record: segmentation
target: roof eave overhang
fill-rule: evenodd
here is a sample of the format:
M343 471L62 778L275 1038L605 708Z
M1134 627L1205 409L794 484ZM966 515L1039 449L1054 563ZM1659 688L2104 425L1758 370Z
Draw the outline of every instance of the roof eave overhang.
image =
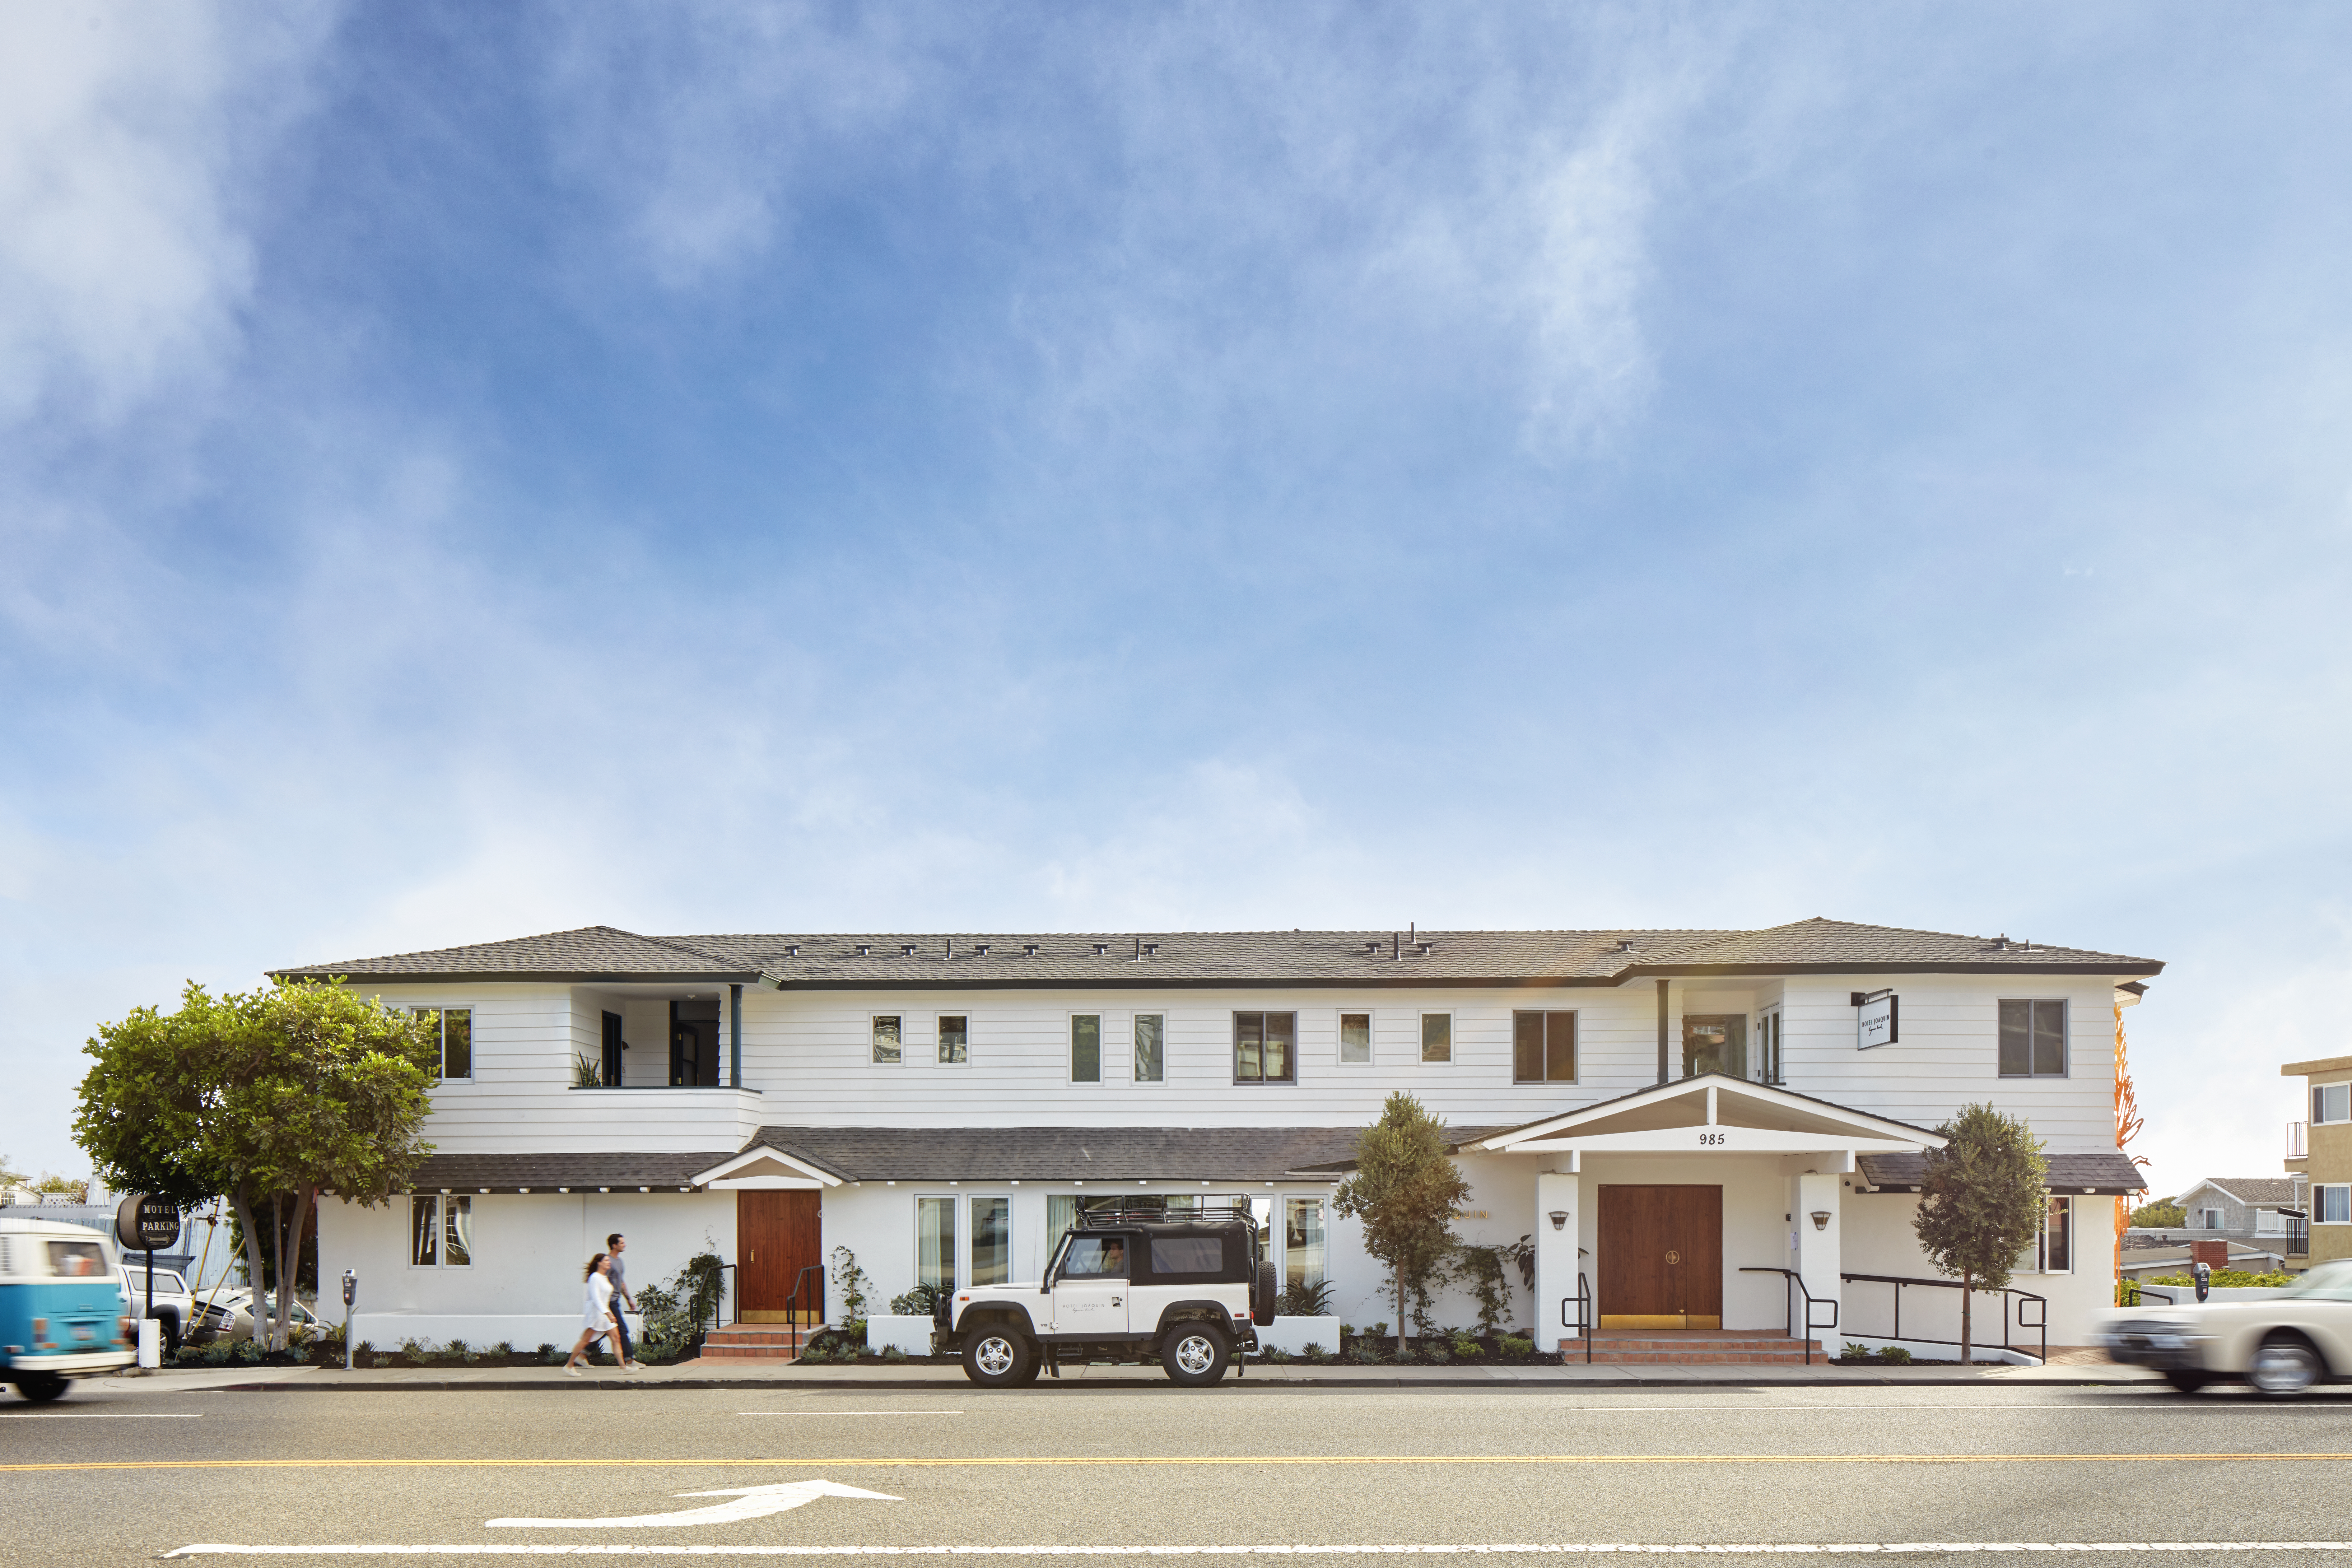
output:
M758 971L667 972L589 971L475 971L403 973L350 972L319 968L266 972L274 980L341 980L352 984L440 984L499 983L539 984L758 984L763 977Z
M1964 962L1796 963L1679 965L1667 963L1633 966L1606 983L1614 984L1633 978L1766 977L1790 974L1860 974L1958 973L2022 977L2058 974L2124 976L2155 976L2165 967L2158 961L2117 960L2111 962L2074 962L2042 963L1994 963Z
M694 1175L693 1180L698 1186L726 1181L736 1173L763 1162L771 1162L787 1166L824 1187L841 1186L844 1177L768 1144L761 1143L749 1148Z
M1842 1130L1786 1134L1809 1141L1807 1147L1852 1149L1874 1152L1943 1147L1947 1140L1936 1132L1823 1100L1723 1075L1711 1074L1675 1080L1553 1116L1478 1141L1476 1149L1491 1152L1535 1152L1539 1140L1544 1151L1580 1148L1606 1149L1601 1139L1654 1136L1653 1132L1591 1134L1579 1141L1572 1128L1610 1120L1649 1105L1707 1090L1815 1118L1847 1123ZM1732 1126L1710 1121L1709 1126Z

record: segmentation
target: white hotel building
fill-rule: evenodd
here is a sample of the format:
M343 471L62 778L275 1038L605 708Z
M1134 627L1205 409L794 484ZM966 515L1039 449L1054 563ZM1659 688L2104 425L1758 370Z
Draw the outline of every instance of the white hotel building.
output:
M640 936L604 926L457 949L291 967L438 1015L445 1046L422 1171L389 1209L323 1204L320 1278L360 1275L359 1338L570 1342L585 1258L625 1231L633 1281L659 1278L706 1248L736 1266L747 1320L812 1307L834 1248L846 1247L877 1288L871 1311L919 1280L972 1285L1033 1278L1078 1205L1247 1196L1285 1279L1333 1283L1332 1313L1360 1326L1395 1318L1383 1271L1330 1205L1360 1130L1401 1089L1443 1119L1474 1192L1457 1228L1469 1242L1535 1241L1533 1288L1514 1287L1506 1325L1557 1344L1589 1315L1603 1328L1782 1331L1812 1321L1823 1342L1893 1342L1899 1279L1903 1341L1925 1357L1957 1335L1958 1291L1937 1286L1913 1237L1914 1190L1937 1124L1979 1100L2028 1120L2050 1159L2049 1226L2009 1296L1979 1299L1977 1339L1996 1345L2084 1344L2112 1293L2113 1199L2142 1185L2115 1141L2117 1025L2159 963L2083 950L1814 920L1767 930ZM1440 1324L1468 1324L1475 1313L1458 1291L1436 1303Z

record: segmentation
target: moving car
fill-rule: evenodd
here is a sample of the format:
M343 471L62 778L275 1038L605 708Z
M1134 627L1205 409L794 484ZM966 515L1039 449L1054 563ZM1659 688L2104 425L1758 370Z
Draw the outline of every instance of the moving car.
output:
M1219 1381L1234 1355L1256 1350L1255 1325L1271 1323L1276 1307L1275 1271L1259 1254L1255 1226L1246 1209L1154 1210L1087 1212L1061 1237L1040 1282L964 1289L940 1294L934 1310L936 1336L942 1349L962 1356L968 1379L989 1387L1023 1383L1065 1364L1097 1361L1160 1363L1168 1376L1180 1384L1204 1384Z
M2352 1258L2317 1264L2275 1299L2137 1308L2120 1317L2099 1339L2115 1362L2154 1367L2182 1393L2194 1393L2216 1382L2244 1380L2264 1395L2285 1396L2328 1380L2352 1380Z
M136 1357L126 1299L117 1279L112 1246L104 1234L82 1226L49 1221L0 1217L0 1375L26 1400L50 1401L65 1393L70 1380L131 1365Z

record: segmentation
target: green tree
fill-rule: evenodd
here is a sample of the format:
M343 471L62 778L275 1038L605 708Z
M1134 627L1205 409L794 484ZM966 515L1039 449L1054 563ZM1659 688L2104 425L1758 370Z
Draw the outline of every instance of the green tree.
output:
M1943 1148L1928 1151L1915 1229L1924 1252L1937 1270L1962 1281L1961 1361L1967 1365L1971 1356L1971 1304L1976 1289L2005 1290L2019 1256L2033 1244L2047 1214L2046 1167L2040 1143L2023 1121L2000 1112L1989 1104L1972 1104L1936 1131L1948 1141Z
M2186 1226L2186 1211L2177 1200L2168 1198L2151 1201L2132 1211L2129 1216L2129 1224L2133 1226L2150 1228L2179 1228Z
M46 1173L39 1181L33 1184L30 1189L39 1194L68 1197L77 1204L87 1203L89 1194L88 1181Z
M1387 1100L1381 1119L1359 1134L1355 1173L1337 1188L1334 1208L1340 1215L1361 1217L1366 1251L1392 1268L1397 1303L1397 1348L1401 1357L1404 1351L1407 1289L1421 1288L1457 1245L1450 1223L1471 1189L1446 1153L1442 1125L1411 1095L1395 1091Z
M266 1342L284 1349L303 1237L322 1192L370 1207L384 1204L431 1149L418 1136L429 1108L435 1047L425 1020L359 995L338 982L281 983L248 994L213 995L191 983L174 1014L146 1007L100 1029L85 1052L97 1060L82 1083L75 1135L112 1186L163 1195L184 1207L226 1194L235 1209L259 1309L264 1281L275 1274L278 1300Z

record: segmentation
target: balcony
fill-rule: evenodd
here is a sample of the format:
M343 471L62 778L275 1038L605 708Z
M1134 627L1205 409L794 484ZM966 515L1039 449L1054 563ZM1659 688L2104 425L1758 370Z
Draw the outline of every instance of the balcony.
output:
M2295 1121L2286 1124L2287 1144L2285 1158L2289 1160L2305 1159L2308 1157L2308 1125L2306 1121Z

